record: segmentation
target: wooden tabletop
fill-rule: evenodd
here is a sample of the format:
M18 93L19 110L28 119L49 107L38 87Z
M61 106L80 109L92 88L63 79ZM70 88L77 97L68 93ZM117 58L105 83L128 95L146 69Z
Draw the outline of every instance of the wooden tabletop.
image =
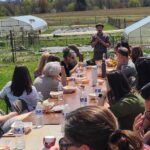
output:
M75 93L69 94L64 94L64 101L59 101L59 103L57 99L53 100L55 99L49 99L49 101L52 101L56 103L63 104L69 104L70 110L72 111L80 107L80 96L81 90L78 86L77 84L76 87L77 85L77 89ZM56 125L61 124L62 120L63 120L63 116L62 113L51 113L47 114L44 114L44 124L47 125ZM92 75L91 77L92 72L91 69L86 69L85 74L87 78L89 81L89 83L88 84L84 84L85 86L85 91L87 95L88 99L88 105L97 105L97 104L96 100L90 100L88 96L90 93L94 93L94 87L92 87ZM33 111L32 114L25 118L24 121L27 122L33 122L34 125L35 121L35 114ZM101 85L99 85L103 92L106 92L106 84L105 82Z

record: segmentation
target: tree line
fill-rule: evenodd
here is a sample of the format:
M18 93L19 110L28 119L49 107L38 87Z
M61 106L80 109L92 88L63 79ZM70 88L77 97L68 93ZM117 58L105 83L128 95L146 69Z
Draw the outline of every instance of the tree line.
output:
M50 13L57 12L76 11L94 10L99 9L109 9L116 8L131 7L150 6L150 0L22 0L21 2L17 3L10 3L12 2L0 4L0 16L20 15L23 15L35 13Z

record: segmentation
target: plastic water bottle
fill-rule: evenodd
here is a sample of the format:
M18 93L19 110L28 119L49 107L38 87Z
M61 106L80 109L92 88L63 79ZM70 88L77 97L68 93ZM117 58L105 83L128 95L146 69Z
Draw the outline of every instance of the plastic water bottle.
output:
M59 82L58 87L59 96L58 94L58 100L63 101L63 85Z
M70 112L70 109L69 104L65 104L64 106L63 113L65 119L66 117Z
M97 66L93 66L92 71L92 86L96 86L97 80Z
M16 137L15 145L17 150L21 150L25 149L25 145L24 132L24 123L21 121L19 120L15 122L14 129L14 133Z
M105 78L106 76L106 61L105 54L103 54L102 65L102 78Z
M84 90L84 88L81 92L80 101L80 107L84 107L87 106L87 96Z
M97 65L97 76L101 77L102 76L102 72L101 65Z
M38 98L41 103L43 100L43 96L41 92L38 92Z
M69 82L70 86L74 87L75 85L75 79L76 78L72 77L71 76L70 83Z
M95 93L97 98L99 95L100 93L101 95L101 89L98 84L97 82L95 89Z
M40 101L39 103L38 101L38 103L35 110L35 122L36 128L40 128L43 127L44 123L43 116L43 110L44 112L43 106Z

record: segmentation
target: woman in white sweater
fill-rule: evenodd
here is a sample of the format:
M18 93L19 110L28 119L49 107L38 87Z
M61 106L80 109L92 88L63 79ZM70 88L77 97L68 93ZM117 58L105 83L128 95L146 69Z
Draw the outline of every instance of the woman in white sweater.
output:
M18 65L17 67L16 65L13 76L12 81L8 82L3 88L0 92L0 98L5 98L7 96L12 107L15 100L24 100L26 103L29 111L32 111L36 106L38 98L38 93L36 89L32 84L31 76L30 75L27 67L22 65Z

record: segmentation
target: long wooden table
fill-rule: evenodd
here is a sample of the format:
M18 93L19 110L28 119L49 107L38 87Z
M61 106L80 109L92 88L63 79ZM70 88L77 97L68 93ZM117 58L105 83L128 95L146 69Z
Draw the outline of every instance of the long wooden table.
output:
M45 126L39 129L35 129L33 128L30 134L25 136L26 147L25 150L44 150L43 147L43 137L47 135L55 136L57 139L57 144L58 142L59 138L63 136L61 130L61 124L63 120L63 116L62 113L51 113L49 114L45 114L44 117L44 122ZM71 111L76 109L80 107L80 89L78 89L75 93L71 94L64 94L64 100L65 104L69 104ZM92 79L91 74L91 69L87 69L86 74L88 80L89 78L89 84L85 84L85 90L87 94L87 95L94 92L94 90L91 83ZM11 148L13 150L15 146L15 138L9 137L2 137L4 138L0 139L0 146L5 145L5 143L9 143L10 140L10 144L8 144ZM30 112L30 113L25 114L19 119L21 119L26 122L33 122L34 124L34 117L35 119L34 112ZM106 83L104 82L100 87L104 93L106 90ZM96 105L96 101L90 100L88 97L88 105ZM50 99L50 100L54 101L58 101L56 100ZM60 103L62 103L61 101Z
M57 100L51 99L49 100L60 104L69 104L70 110L72 111L80 107L80 95L81 89L80 89L77 87L77 89L75 93L69 94L64 94L64 101L62 102ZM62 120L63 120L63 116L62 113L51 113L47 114L44 114L44 124L47 125L56 125L61 124ZM95 105L97 104L96 101L92 100L89 99L88 94L93 93L94 93L94 87L92 87L92 75L91 77L92 72L91 69L86 69L86 73L85 71L86 76L89 81L89 83L88 84L84 84L85 86L85 91L87 95L88 99L88 105ZM34 112L26 118L23 120L26 122L33 122L34 125L35 122L34 117L35 119L35 114ZM106 90L106 83L104 82L100 87L104 93ZM75 85L77 86L79 85Z

